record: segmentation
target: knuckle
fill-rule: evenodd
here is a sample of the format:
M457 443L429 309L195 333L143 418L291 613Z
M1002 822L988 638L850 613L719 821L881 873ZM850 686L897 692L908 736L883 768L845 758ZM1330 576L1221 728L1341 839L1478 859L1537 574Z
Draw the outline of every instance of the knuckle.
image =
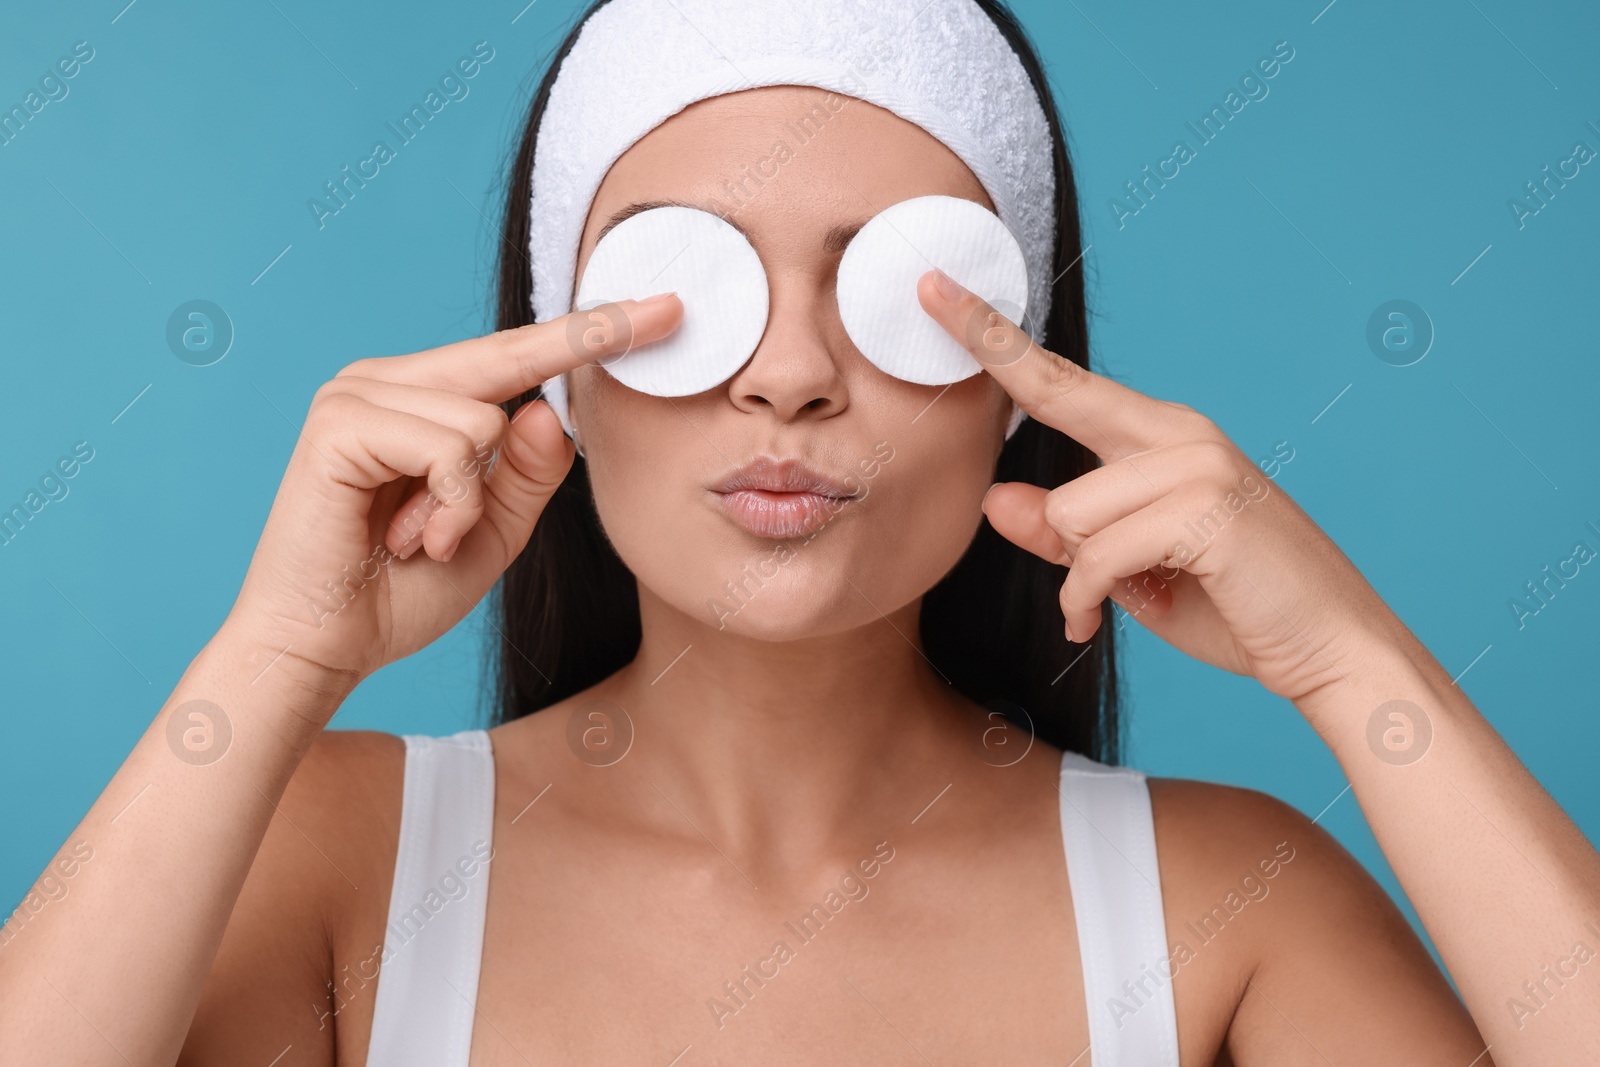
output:
M349 391L330 382L319 388L307 413L305 429L309 432L315 430L323 433L328 429L351 425L357 409L363 405L363 401Z
M509 358L515 366L517 379L522 383L533 383L541 386L547 378L545 367L546 360L542 359L538 350L528 345L524 345L512 350Z
M336 377L324 382L320 385L313 395L311 406L314 409L320 405L325 404L333 397L343 394L347 388L347 378Z
M447 427L444 440L444 458L461 469L465 469L466 461L476 456L476 447L471 436L462 431Z
M401 504L386 524L403 540L409 540L425 529L438 509L438 504L432 492L414 497Z
M502 438L509 423L509 417L503 408L494 404L478 403L473 414L474 437L477 442L490 448L495 447Z
M1222 437L1220 430L1210 418L1191 406L1176 402L1166 401L1167 406L1171 408L1179 425L1183 427L1187 436L1203 438Z
M1049 493L1045 499L1044 514L1047 525L1069 543L1079 543L1087 537L1088 531L1081 529L1076 517L1082 514L1082 508L1076 505L1068 487L1063 487Z
M1233 446L1225 441L1215 440L1204 440L1195 444L1192 448L1196 467L1212 479L1221 482L1232 483L1239 468L1238 457Z
M1064 486L1048 493L1045 499L1044 508L1044 515L1047 524L1058 531L1062 529L1069 513Z
M434 463L429 481L430 489L444 505L470 509L478 506L481 501L481 480L478 476L479 461L476 447L466 434L451 430L446 432L438 458Z
M495 342L501 358L514 364L522 381L540 380L538 373L540 342L547 334L542 324L527 324L497 332Z
M1095 575L1103 571L1108 563L1108 548L1092 536L1082 543L1075 557L1073 569L1080 569L1087 575Z
M345 366L337 373L336 378L361 377L376 377L374 364L379 362L372 358L363 358L350 363Z
M985 362L1009 363L1025 353L1025 349L1033 343L1031 338L1005 311L980 300L973 302L965 324L963 339L968 349Z
M1040 350L1046 361L1044 378L1047 384L1056 391L1064 394L1072 392L1086 384L1088 377L1086 370L1071 360Z
M520 348L525 346L535 327L531 323L498 331L493 336L493 343L502 353L508 355Z
M1176 503L1182 506L1184 513L1197 516L1209 514L1219 503L1216 489L1203 481L1196 479L1189 482L1175 491L1173 498Z

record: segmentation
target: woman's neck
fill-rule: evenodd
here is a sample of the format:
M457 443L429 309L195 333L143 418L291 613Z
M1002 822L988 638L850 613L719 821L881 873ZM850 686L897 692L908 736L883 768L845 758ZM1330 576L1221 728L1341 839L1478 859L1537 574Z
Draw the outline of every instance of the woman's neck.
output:
M983 721L945 681L921 652L917 623L920 601L862 628L797 642L770 642L717 630L641 593L642 642L637 659L595 691L627 711L635 730L628 768L694 817L699 829L727 848L768 852L778 842L797 859L842 843L854 828L917 802L906 790L941 763L977 761Z

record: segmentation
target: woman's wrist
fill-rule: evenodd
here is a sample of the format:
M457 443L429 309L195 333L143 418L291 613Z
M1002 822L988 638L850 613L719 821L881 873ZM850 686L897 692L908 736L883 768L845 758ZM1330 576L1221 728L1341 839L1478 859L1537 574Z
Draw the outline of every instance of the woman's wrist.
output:
M310 746L362 678L350 672L332 670L298 656L290 649L274 649L229 618L196 657L190 673L214 681L249 706L252 713L271 719L286 742L303 749Z
M1422 758L1438 728L1448 722L1482 718L1442 665L1396 618L1387 633L1367 635L1338 659L1335 679L1293 702L1341 761L1368 753L1387 764L1401 766Z

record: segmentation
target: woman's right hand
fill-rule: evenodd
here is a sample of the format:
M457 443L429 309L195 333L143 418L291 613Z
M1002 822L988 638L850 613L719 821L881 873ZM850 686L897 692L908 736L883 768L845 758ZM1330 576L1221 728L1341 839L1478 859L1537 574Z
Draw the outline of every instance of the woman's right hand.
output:
M252 647L266 670L291 670L319 689L349 690L364 677L436 640L474 607L526 544L534 525L574 461L575 449L548 403L525 403L510 421L498 405L582 364L607 360L673 332L682 316L681 300L669 295L610 305L413 354L357 360L319 388L312 402L239 594L224 626L234 643Z
M239 1062L233 1049L266 1034L292 1043L300 1063L335 1063L332 1032L302 1008L323 1003L333 989L326 922L358 886L341 868L361 862L361 848L317 847L353 834L370 845L380 826L344 827L338 783L356 766L381 776L394 760L348 732L308 776L298 772L351 687L384 664L424 647L466 615L520 551L576 454L547 403L526 404L511 423L496 406L586 362L606 361L672 332L682 317L682 302L670 296L653 304L624 302L407 356L360 360L318 389L238 596L218 635L204 646L38 884L47 887L73 877L70 902L37 888L29 897L41 903L7 926L0 968L0 1061L86 1063ZM191 1036L203 994L215 998L201 1035ZM213 978L229 930L237 954Z

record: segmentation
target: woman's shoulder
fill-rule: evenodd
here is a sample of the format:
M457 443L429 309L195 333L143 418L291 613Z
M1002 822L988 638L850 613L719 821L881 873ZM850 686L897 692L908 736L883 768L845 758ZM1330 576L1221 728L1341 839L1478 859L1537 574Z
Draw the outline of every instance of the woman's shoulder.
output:
M1343 1017L1360 1017L1371 1031L1406 1049L1449 1039L1464 1047L1477 1039L1469 1018L1403 913L1375 878L1315 819L1266 792L1185 779L1148 778L1170 955L1168 965L1181 996L1199 1016L1209 1017L1237 1055L1243 1051L1271 1060L1305 1044L1308 1032L1318 1042L1335 1041L1336 1026L1325 1025L1327 1003L1344 1004ZM1208 1049L1192 1051L1199 1059L1215 1053Z
M373 730L324 730L313 743L296 772L284 799L293 791L298 794L292 802L300 803L333 801L360 804L374 800L377 793L393 791L397 800L403 782L406 742L401 735Z
M374 859L393 860L394 845L398 838L405 771L406 741L399 735L369 730L326 730L314 741L292 777L278 805L281 817L273 830L303 839L302 845L327 843L340 851L353 864L370 870ZM298 849L300 865L315 867L316 849ZM331 860L322 864L324 874L319 881L342 880Z
M267 895L333 916L344 903L370 901L375 894L353 892L355 886L367 887L377 880L371 876L392 866L400 823L406 743L399 735L367 730L326 730L313 741L276 800L263 796L272 806L270 821L245 886L245 892Z
M1332 898L1353 895L1369 905L1386 894L1332 836L1292 805L1259 790L1203 781L1145 775L1136 768L1103 764L1068 753L1062 757L1062 769L1104 773L1108 778L1138 775L1148 787L1152 828L1165 922L1171 944L1193 943L1202 918L1218 918L1208 929L1228 926L1228 937L1208 939L1207 955L1231 975L1249 974L1278 938ZM1274 898L1270 906L1257 906L1270 895Z
M247 1058L273 1042L292 1043L305 1062L330 1064L348 1055L346 1036L357 1027L334 1027L334 1017L371 1016L371 996L336 992L331 984L344 962L363 959L382 939L399 835L405 759L404 738L379 731L325 731L313 742L276 801L262 793L262 803L271 805L266 832L235 904L184 1047L185 1061L226 1062Z
M270 892L302 898L302 906L317 911L333 931L362 910L373 911L375 901L386 902L399 837L407 745L402 736L371 730L324 730L311 745L278 800L250 880Z
M1235 860L1267 843L1269 850L1287 838L1290 846L1322 847L1335 841L1300 810L1271 794L1255 789L1199 780L1151 776L1147 779L1158 840L1164 861L1169 854L1178 862Z
M1386 894L1358 862L1333 836L1300 810L1278 798L1256 789L1188 779L1149 777L1148 782L1165 907L1185 920L1210 915L1219 903L1230 920L1249 912L1251 922L1238 924L1240 948L1258 951L1284 930L1299 928L1305 914L1342 903L1368 909L1384 905L1399 918ZM1278 898L1278 906L1255 908L1272 894Z
M286 788L264 850L272 843L283 861L285 874L292 868L302 890L314 892L330 929L361 928L377 916L380 929L392 878L402 813L407 745L402 736L373 730L325 730L311 746Z

